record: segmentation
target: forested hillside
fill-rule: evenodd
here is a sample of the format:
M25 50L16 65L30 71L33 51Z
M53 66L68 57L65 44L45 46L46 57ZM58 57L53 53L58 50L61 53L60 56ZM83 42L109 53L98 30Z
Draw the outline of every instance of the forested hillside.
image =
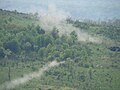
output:
M16 11L7 11L1 9L0 12L0 85L8 81L10 81L23 76L28 73L36 71L40 68L46 63L56 60L59 62L61 61L65 61L65 63L60 65L59 67L55 67L44 73L44 75L40 78L34 79L24 84L10 90L119 90L120 86L120 46L119 48L120 42L120 20L112 20L108 22L81 21L77 20L76 21L69 19L65 20L69 23L66 24L73 24L73 26L81 29L85 32L98 35L107 38L103 43L99 43L87 42L79 41L76 31L72 31L69 36L65 35L67 34L59 35L59 30L54 26L52 31L48 31L41 27L39 18L37 14L30 14L20 13ZM108 44L110 40L111 45Z

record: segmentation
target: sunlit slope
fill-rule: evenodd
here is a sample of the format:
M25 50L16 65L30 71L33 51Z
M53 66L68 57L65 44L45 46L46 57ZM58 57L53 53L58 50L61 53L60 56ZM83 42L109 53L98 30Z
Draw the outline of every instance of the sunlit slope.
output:
M0 85L15 79L21 78L30 73L37 72L44 65L54 60L60 61L64 61L66 62L58 67L52 68L44 73L41 78L38 77L27 82L23 85L18 86L10 90L119 90L120 86L120 53L116 51L110 51L108 44L104 43L96 43L87 41L88 36L84 41L78 40L77 36L79 33L72 32L72 28L73 29L78 31L79 27L85 34L90 34L93 38L92 34L99 35L102 37L106 37L113 41L119 42L119 33L115 33L117 31L119 32L119 24L115 24L116 26L112 26L116 31L111 32L112 30L108 32L110 25L106 32L106 24L102 23L103 25L92 24L91 22L87 22L87 23L83 21L82 23L78 22L78 26L76 23L68 24L66 22L61 25L49 23L53 25L53 30L47 30L50 28L44 28L43 24L41 20L45 18L39 18L34 15L27 14L15 12L5 11L0 10L0 19L0 57ZM84 39L84 35L82 36L82 33L80 33L83 39ZM66 34L63 33L66 28ZM59 36L58 32L63 34ZM119 45L119 43L115 43L114 45ZM68 33L71 35L67 36ZM62 32L58 30L63 30ZM112 33L114 35L111 37ZM67 31L70 29L70 32ZM101 30L102 27L102 32Z
M0 24L1 28L0 29L4 29L5 27L5 29L14 30L15 31L17 29L21 30L22 29L23 29L29 25L33 24L38 21L35 15L31 14L19 13L16 11L9 11L0 9Z

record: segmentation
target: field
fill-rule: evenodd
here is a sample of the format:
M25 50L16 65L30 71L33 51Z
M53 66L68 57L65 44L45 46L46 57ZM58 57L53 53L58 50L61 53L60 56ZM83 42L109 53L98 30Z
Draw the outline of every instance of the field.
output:
M59 30L55 26L52 31L48 31L42 28L39 20L37 14L30 14L20 13L16 11L12 11L0 10L0 86L7 82L20 78L22 78L30 73L36 72L46 64L51 62L55 60L59 62L64 61L66 62L62 64L61 63L58 67L54 67L47 71L40 77L35 78L25 83L21 84L9 90L119 90L120 88L120 40L120 20L112 20L107 22L81 21L81 22L77 20L75 21L71 19L67 19L67 24L71 24L75 27L84 31L91 35L97 35L105 38L102 43L97 43L86 41L79 41L76 32L72 31L69 36L63 35L59 35Z

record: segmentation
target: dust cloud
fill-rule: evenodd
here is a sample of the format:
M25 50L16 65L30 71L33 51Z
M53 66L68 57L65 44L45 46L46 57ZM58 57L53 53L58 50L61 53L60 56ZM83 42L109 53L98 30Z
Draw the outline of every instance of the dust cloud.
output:
M28 74L24 75L24 77L13 80L9 82L7 82L3 84L0 86L0 90L10 90L18 86L26 83L31 80L35 78L41 77L44 73L46 71L47 71L53 67L58 66L61 64L66 63L64 61L62 62L52 61L52 62L43 66L39 71Z

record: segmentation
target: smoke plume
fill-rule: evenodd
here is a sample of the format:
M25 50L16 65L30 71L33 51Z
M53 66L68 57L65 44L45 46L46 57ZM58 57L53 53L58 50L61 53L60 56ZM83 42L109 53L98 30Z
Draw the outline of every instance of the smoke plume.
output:
M81 41L87 42L100 43L102 42L102 39L100 37L94 36L91 35L85 32L82 31L84 30L79 30L81 29L75 27L71 24L68 24L66 21L67 18L71 16L70 13L66 12L67 11L60 10L55 7L55 5L50 5L49 7L48 5L48 10L40 10L40 14L39 12L40 18L40 23L41 27L48 31L54 30L52 29L55 27L59 30L59 34L61 35L65 34L66 35L71 35L69 34L73 31L77 31L76 32L78 36L78 40Z

